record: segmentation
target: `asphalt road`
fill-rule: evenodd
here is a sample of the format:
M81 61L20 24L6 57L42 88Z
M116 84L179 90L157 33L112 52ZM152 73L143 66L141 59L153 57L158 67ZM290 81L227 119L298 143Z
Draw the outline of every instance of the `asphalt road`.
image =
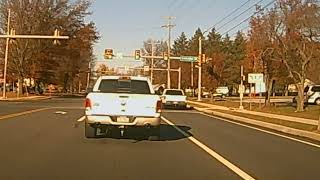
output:
M159 141L149 141L143 136L139 136L145 132L138 130L130 133L122 139L109 138L85 139L83 123L76 121L83 116L83 99L77 98L55 98L50 100L19 102L0 102L0 179L131 179L160 179L239 179L251 177L257 179L319 179L320 146L305 143L274 135L250 128L204 115L195 111L176 111L168 110L163 113L164 119L161 129L161 137ZM65 114L55 114L59 111L67 112ZM172 122L175 126L167 124Z

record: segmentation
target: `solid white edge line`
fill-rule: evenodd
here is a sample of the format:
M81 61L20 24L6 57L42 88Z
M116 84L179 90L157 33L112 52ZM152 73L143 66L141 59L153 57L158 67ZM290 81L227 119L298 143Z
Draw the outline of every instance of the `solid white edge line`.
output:
M163 116L160 118L168 124L172 126L179 132L185 136L192 142L206 152L211 156L220 162L224 165L242 178L248 180L246 179L251 179L253 180L254 178L233 164L217 153L205 145L195 138L189 135L174 124L170 121L164 117Z
M83 116L77 120L77 122L81 122L85 120L85 116Z
M252 129L269 134L280 137L292 140L293 141L299 142L305 144L315 147L320 148L320 145L309 142L295 138L280 134L266 130L265 130L255 127L249 125L241 124L243 123L233 121L219 117L211 115L201 112L200 114L213 118L214 118L227 122L238 125Z

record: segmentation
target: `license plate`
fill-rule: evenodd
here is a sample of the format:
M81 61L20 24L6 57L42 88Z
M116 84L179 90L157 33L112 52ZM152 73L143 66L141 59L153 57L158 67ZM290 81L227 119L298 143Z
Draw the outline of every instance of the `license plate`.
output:
M173 104L178 104L178 102L173 102Z
M124 116L119 116L121 117L117 117L117 122L122 123L129 123L129 118Z

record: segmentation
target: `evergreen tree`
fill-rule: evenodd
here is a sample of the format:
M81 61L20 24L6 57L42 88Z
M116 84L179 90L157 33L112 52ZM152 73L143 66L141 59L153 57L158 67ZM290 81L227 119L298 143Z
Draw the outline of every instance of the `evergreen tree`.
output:
M207 37L207 41L206 39L205 44L206 49L205 53L208 57L212 57L213 55L221 52L222 43L221 36L217 31L213 28L211 32L210 31Z
M188 40L184 32L182 32L180 36L175 40L172 48L172 52L174 56L179 56L186 55L186 54L188 50Z
M202 32L200 28L198 28L195 32L194 36L191 39L189 43L189 54L192 55L197 56L199 51L199 37L203 38L203 36ZM203 49L204 51L204 48Z
M234 86L240 82L239 76L241 63L245 56L246 41L245 40L241 32L238 32L234 41L230 40L230 38L228 35L224 38L223 43L223 52L225 57L223 69L222 80L223 78L222 85L229 85L231 88L234 84Z

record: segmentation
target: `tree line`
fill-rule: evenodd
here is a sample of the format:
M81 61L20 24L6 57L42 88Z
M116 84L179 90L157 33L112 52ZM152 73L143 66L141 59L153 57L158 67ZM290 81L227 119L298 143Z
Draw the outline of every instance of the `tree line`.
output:
M270 98L271 94L274 89L283 89L290 84L295 84L298 91L298 96L297 111L303 111L304 96L303 94L305 82L307 78L316 83L320 83L320 68L319 55L320 46L319 42L320 38L320 6L316 0L278 0L271 9L263 9L257 6L255 15L250 18L249 29L247 33L238 31L232 39L228 34L223 36L213 28L209 32L205 37L200 28L197 29L192 37L188 38L183 31L174 42L172 48L172 55L177 56L187 55L198 56L198 41L199 37L203 37L203 51L209 60L203 66L203 85L210 89L221 85L236 89L240 83L240 68L243 64L246 73L263 73L265 76L266 90L266 104L270 103ZM176 61L172 61L172 67L182 67L182 88L190 87L190 78L191 70L190 63ZM172 77L173 84L177 84L177 75L173 74ZM195 71L194 80L197 81L197 75ZM163 75L157 78L163 79Z
M52 35L56 28L59 30L61 35L69 36L70 40L61 40L56 46L52 40L26 39L11 39L10 44L8 67L8 77L10 81L19 81L19 92L22 93L22 87L23 79L27 78L34 79L37 85L51 83L63 86L64 91L71 90L75 87L76 80L80 83L85 84L85 73L88 69L88 63L94 59L93 52L93 45L99 38L94 22L86 22L85 18L90 15L89 8L91 4L90 0L80 0L76 1L66 0L0 0L0 34L7 34L7 27L8 9L11 9L11 23L10 28L13 28L17 34L30 35ZM5 45L5 39L0 39L0 63L3 64Z

